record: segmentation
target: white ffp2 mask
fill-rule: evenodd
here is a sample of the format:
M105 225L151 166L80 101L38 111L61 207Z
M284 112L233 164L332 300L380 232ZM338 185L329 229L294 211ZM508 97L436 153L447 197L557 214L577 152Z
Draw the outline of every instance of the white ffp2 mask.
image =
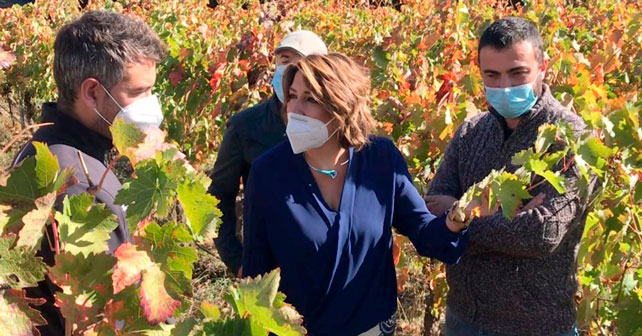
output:
M288 122L286 128L286 133L290 142L294 154L298 154L307 151L307 150L321 147L332 136L337 132L338 128L329 136L327 127L334 119L330 120L325 124L320 120L295 113L288 113Z
M120 110L115 117L114 120L120 118L127 122L135 124L139 129L144 130L151 127L159 127L163 120L163 116L158 97L154 94L135 101L123 108L113 97L105 87L101 85L107 94L120 109ZM94 107L95 112L107 123L111 126L113 122L110 122Z

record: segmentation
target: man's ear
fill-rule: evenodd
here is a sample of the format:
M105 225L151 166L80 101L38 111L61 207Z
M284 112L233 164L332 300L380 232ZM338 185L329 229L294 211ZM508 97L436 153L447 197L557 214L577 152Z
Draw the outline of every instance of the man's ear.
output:
M84 105L91 107L96 107L99 101L103 101L105 97L105 93L99 81L94 78L87 78L81 83L77 99L81 100Z

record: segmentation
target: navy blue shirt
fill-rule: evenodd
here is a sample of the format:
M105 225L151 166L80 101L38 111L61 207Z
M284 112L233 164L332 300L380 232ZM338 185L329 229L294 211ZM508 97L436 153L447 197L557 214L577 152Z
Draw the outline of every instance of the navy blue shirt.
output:
M393 315L396 310L396 277L392 257L392 227L408 237L421 255L437 258L448 263L456 263L463 252L467 239L467 233L453 233L445 226L445 217L436 217L429 212L424 201L412 184L405 160L391 141L381 137L372 137L370 143L360 151L349 150L350 159L338 211L333 211L326 203L302 154L295 155L287 141L271 149L256 160L251 169L244 207L244 219L243 276L257 276L280 266L282 281L279 289L287 295L287 299L304 317L304 324L310 335L358 335Z

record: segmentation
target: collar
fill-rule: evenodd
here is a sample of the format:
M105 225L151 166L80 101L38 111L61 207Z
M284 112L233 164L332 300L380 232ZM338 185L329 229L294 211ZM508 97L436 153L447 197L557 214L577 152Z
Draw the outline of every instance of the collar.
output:
M55 102L43 103L42 122L52 122L54 125L42 128L35 133L33 139L37 141L43 141L49 145L62 144L74 147L104 163L106 153L113 147L112 140L103 136L87 127L59 108Z
M280 118L282 118L282 111L283 105L276 95L277 94L273 94L268 101L268 106L269 110L273 112L274 114Z

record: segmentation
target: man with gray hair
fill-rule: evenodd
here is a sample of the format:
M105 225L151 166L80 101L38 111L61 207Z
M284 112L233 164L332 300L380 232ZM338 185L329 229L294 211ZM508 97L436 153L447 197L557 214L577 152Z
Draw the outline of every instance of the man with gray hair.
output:
M132 122L142 129L152 126L159 127L163 117L157 97L151 93L156 77L156 64L166 56L166 48L159 38L142 20L107 11L88 11L79 18L66 25L58 32L54 45L54 75L59 94L57 103L47 103L43 104L42 121L54 124L37 131L30 142L21 150L14 161L15 166L27 157L36 155L31 141L45 142L57 158L61 168L71 167L78 182L66 190L66 194L77 194L86 192L94 183L98 183L106 169L105 156L113 146L109 127L117 117ZM114 198L122 186L113 173L109 171L101 188L95 195L97 201L105 204L117 217L119 225L111 234L108 243L110 254L122 243L130 240L124 208L114 204ZM39 308L49 324L39 328L43 335L64 335L64 319L54 304L54 292L61 290L45 279L36 287L27 290L28 296L46 298L47 302ZM40 254L46 263L53 266L54 256L47 240L43 240ZM88 169L88 179L83 172L83 165Z
M235 208L240 180L246 184L253 160L267 150L285 140L285 125L281 115L282 103L285 99L281 81L284 69L289 64L293 64L303 57L313 54L327 54L327 49L324 43L317 35L309 31L301 30L290 33L283 38L275 50L275 57L276 69L272 82L274 95L266 101L236 114L229 119L219 153L211 176L212 182L208 191L220 200L220 208L223 215L218 237L214 241L222 260L233 274L239 275L242 262L242 246L240 241L237 237L237 218Z

